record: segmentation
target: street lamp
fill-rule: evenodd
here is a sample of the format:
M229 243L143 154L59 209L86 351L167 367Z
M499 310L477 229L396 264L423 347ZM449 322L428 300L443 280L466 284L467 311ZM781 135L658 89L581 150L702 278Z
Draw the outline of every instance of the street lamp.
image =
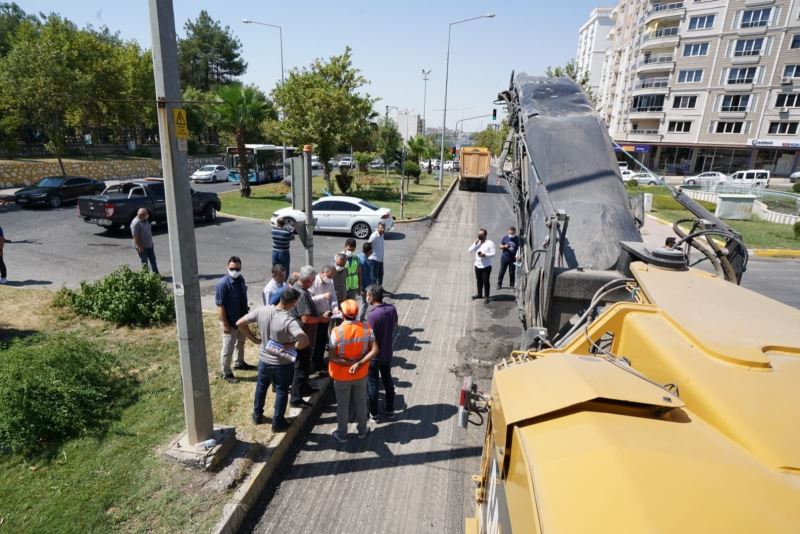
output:
M446 67L445 90L441 144L439 178L439 190L443 190L443 175L444 149L446 126L447 104L449 73L449 63L450 47L451 31L453 26L459 24L483 18L494 18L496 14L491 13L450 23L448 30L448 42Z
M431 74L431 69L426 70L422 68L422 75L424 82L424 89L423 112L423 128L422 135L424 136L427 128L426 117L426 104L427 86L427 82L429 78L430 72Z
M247 24L255 24L279 29L280 47L281 71L281 86L283 87L285 83L284 72L283 42L282 37L282 26L257 21L250 19L242 19L242 23ZM281 167L284 178L286 172L285 168L286 162L286 146L285 139L282 135L282 158ZM285 113L282 109L282 115L281 120L285 119Z

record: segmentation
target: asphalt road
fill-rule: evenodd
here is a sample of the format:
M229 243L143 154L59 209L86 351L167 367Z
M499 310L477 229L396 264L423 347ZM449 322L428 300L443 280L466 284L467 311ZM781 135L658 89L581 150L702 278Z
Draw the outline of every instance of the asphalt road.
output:
M101 227L83 222L77 215L75 205L55 209L20 209L15 206L0 207L0 222L7 240L4 256L9 272L9 286L44 287L55 290L63 286L77 287L81 281L101 278L123 263L138 268L139 260L128 233L107 234ZM195 232L203 307L208 310L214 308L214 284L225 272L228 258L233 254L242 258L244 275L249 287L249 302L261 305L261 292L270 275L271 263L271 242L268 223L220 216L213 225L197 221ZM386 280L396 279L403 271L408 260L416 250L429 222L399 224L386 235ZM333 255L343 249L347 234L314 234L315 266L333 262ZM170 281L170 259L166 227L154 228L154 243L160 271ZM291 247L291 267L296 270L305 263L305 253L299 240L295 238ZM200 184L196 189L220 191L235 188L236 184Z

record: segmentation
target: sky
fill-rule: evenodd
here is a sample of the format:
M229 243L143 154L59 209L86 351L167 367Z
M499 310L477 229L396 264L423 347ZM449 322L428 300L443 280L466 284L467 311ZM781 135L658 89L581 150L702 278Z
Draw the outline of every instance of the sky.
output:
M280 54L278 29L242 24L241 19L246 18L283 26L284 68L307 66L315 59L342 53L348 44L353 50L353 62L370 82L365 91L381 99L375 106L376 111L384 112L386 105L414 109L422 116L425 89L421 69L432 70L427 85L426 119L429 127L441 126L444 101L445 71L449 23L492 12L497 16L456 25L452 28L448 93L447 128L454 128L458 119L489 114L495 106L502 117L502 109L492 103L498 92L508 88L511 71L543 74L546 66L562 64L574 57L577 49L577 32L593 8L614 3L610 1L598 4L596 0L509 0L502 2L470 0L405 0L401 2L354 0L307 0L303 2L173 0L178 36L184 35L183 24L204 9L224 26L228 25L242 43L242 56L249 65L242 81L255 84L268 92L280 81ZM126 39L136 40L147 49L151 47L148 1L143 0L15 0L27 13L56 12L80 25L106 26ZM465 131L482 130L490 119L465 121Z

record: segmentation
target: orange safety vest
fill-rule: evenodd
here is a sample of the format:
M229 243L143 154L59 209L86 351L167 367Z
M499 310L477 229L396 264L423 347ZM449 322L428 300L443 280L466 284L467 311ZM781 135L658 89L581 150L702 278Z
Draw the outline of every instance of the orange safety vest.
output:
M368 353L372 332L370 326L366 323L348 321L333 329L331 336L331 346L335 355L355 362ZM336 381L353 381L365 378L369 369L369 365L361 365L354 375L349 373L350 366L329 362L328 367L329 375Z

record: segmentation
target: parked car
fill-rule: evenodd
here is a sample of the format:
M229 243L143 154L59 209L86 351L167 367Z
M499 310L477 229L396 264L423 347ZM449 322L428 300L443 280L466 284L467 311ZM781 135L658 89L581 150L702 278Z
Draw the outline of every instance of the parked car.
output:
M139 208L145 208L149 211L151 221L155 223L166 222L166 208L164 184L162 179L140 179L120 182L108 188L99 195L78 198L78 214L85 222L99 225L110 229L129 226ZM192 189L192 201L194 217L201 217L208 222L214 222L222 203L216 193L199 192Z
M380 222L384 223L387 231L392 229L394 222L389 209L380 207L362 199L344 196L328 196L316 200L313 204L313 215L317 222L314 230L323 231L348 233L359 239L367 239ZM282 217L285 222L285 228L290 231L294 231L297 224L305 224L305 213L287 206L272 213L271 226L276 227L278 218Z
M370 162L369 167L369 168L374 169L379 169L383 168L383 160L379 158Z
M351 157L347 156L349 157L344 157L339 161L337 166L340 167L353 167L354 163Z
M43 178L33 186L22 188L14 193L14 201L21 206L30 206L45 205L54 208L58 208L65 202L77 200L81 196L101 193L106 186L102 182L84 177L72 176L52 176Z
M444 162L443 166L443 170L448 171L453 171L458 169L458 162L453 160L449 160Z
M720 184L736 187L761 187L768 188L770 179L770 171L761 169L763 170L746 170L738 171L725 178Z
M228 181L228 168L222 165L207 165L198 169L191 175L191 179L197 183L204 182L216 183L218 180L223 182Z
M799 171L792 173L789 177L790 184L791 183L797 183L800 179L800 171Z
M240 179L240 171L231 169L228 174L228 181L231 182L239 183ZM259 182L258 177L256 171L252 169L248 169L248 182L251 184L258 184Z
M693 176L685 177L682 181L682 185L716 185L725 179L726 175L722 173L709 171Z
M324 166L320 161L318 156L312 156L311 159L311 164L312 170L321 170L325 167Z
M651 186L664 185L666 181L661 177L648 172L640 172L638 173L633 173L628 175L627 179L623 178L626 181L631 180L635 180L641 185L647 185Z

